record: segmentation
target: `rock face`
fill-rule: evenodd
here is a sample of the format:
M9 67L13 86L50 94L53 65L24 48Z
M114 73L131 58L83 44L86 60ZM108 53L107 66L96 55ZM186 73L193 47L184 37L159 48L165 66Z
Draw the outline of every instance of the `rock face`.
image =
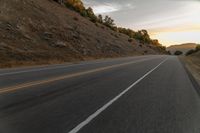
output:
M81 16L77 13L68 9L64 6L59 5L53 0L0 0L0 48L0 67L10 67L18 65L46 64L49 63L57 63L69 61L73 61L90 59L125 56L147 54L158 54L162 51L153 46L146 44L141 44L135 40L129 41L129 37L123 34L118 33L100 24L95 24L88 20L88 19ZM62 1L58 0L58 2L62 3Z

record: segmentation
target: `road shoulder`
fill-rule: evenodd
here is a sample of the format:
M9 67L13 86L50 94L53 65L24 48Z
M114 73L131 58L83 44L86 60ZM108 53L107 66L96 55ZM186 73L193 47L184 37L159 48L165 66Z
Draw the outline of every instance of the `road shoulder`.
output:
M200 68L200 64L197 63L192 59L188 57L179 57L180 60L189 76L190 79L194 86L197 90L197 91L200 95L200 70L199 72Z

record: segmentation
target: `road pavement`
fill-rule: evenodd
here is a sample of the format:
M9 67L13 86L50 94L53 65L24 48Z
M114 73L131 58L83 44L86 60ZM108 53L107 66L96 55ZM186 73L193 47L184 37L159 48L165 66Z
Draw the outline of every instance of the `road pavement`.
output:
M0 133L200 133L200 98L197 92L199 88L194 85L182 64L177 57L173 56L159 55L151 55L147 56L142 56L103 60L82 62L77 64L68 64L33 67L9 69L0 69Z

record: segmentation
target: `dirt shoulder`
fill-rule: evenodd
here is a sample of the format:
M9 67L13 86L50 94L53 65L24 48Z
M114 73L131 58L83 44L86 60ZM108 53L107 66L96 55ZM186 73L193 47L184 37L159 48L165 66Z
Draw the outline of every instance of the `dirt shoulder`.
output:
M184 62L186 67L196 80L199 85L200 85L200 57L193 56L190 56L186 57L180 57L180 59Z

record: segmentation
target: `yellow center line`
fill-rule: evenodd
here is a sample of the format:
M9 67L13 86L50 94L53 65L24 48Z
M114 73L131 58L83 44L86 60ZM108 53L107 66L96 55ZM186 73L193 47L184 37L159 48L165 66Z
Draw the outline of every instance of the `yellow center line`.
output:
M72 74L61 76L53 78L52 78L45 80L37 81L26 83L20 85L3 88L0 88L0 94L16 91L24 88L35 86L48 83L57 81L61 80L75 77L84 75L88 74L102 71L107 70L113 68L115 68L131 64L133 64L141 62L148 60L151 60L156 58L151 58L153 59L147 59L136 61L129 62L120 64L113 65L100 68L95 69L82 72L80 72Z

